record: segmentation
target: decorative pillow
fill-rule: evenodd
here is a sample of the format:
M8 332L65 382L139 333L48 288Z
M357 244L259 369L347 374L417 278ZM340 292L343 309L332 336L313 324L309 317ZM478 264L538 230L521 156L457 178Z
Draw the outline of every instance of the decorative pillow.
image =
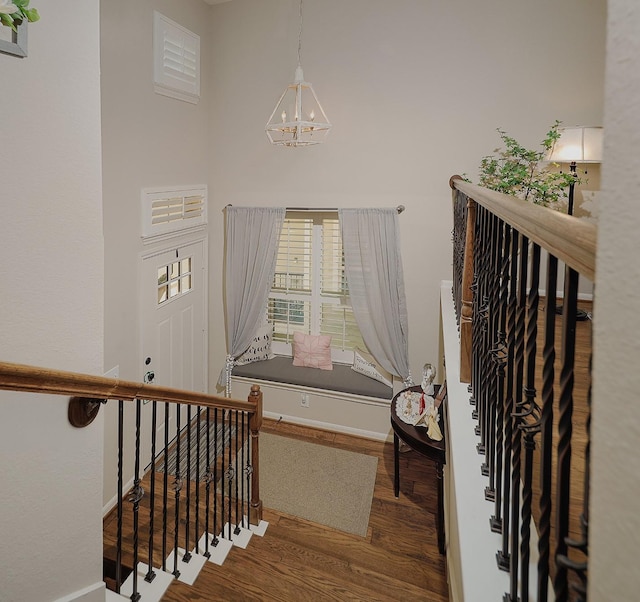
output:
M333 365L331 359L331 336L327 335L307 335L301 332L294 332L293 343L293 365L307 367L316 368L324 370L333 370Z
M248 349L234 361L238 365L242 365L258 361L268 360L275 357L271 350L271 343L273 335L273 325L269 323L260 327L254 337Z
M390 387L393 387L393 376L378 363L371 354L370 354L357 348L354 351L354 362L352 368L354 371L374 379Z

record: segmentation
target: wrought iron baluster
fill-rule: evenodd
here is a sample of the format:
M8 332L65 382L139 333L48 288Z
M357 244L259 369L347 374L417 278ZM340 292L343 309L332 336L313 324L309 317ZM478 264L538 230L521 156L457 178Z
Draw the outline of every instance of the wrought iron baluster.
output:
M495 365L499 360L492 348L490 358L491 366L487 379L487 390L489 398L490 409L488 425L489 439L489 447L487 457L487 463L489 475L489 484L485 491L485 498L489 501L495 501L496 493L496 467L498 451L497 446L497 408L499 401L497 397L497 371ZM496 217L491 234L490 277L490 289L488 293L489 302L488 321L488 330L490 339L499 342L498 336L499 298L499 280L501 251L504 223Z
M245 479L243 478L245 473L245 449L246 445L245 434L245 430L246 412L242 412L241 417L241 443L242 441L241 450L241 466L242 470L238 473L238 478L241 482L241 504L242 526L244 528L249 528L249 525L245 525L245 515L244 506L246 498L245 497ZM246 515L248 517L248 510Z
M210 408L207 407L206 412L206 453L207 461L206 465L205 508L205 545L204 556L208 559L211 555L209 551L209 538L208 538L210 523L209 518L210 507L211 483L213 479L211 464L210 416ZM215 480L214 482L214 496L215 494Z
M151 453L149 509L149 525L148 562L148 570L144 580L151 583L157 574L153 569L154 528L155 502L156 444L157 416L157 401L152 400Z
M538 602L547 602L548 596L551 520L552 457L554 384L555 374L555 293L557 285L558 259L552 255L548 255L546 288L547 294L545 312L542 389L542 402L540 422L541 439L540 448L540 517L538 526L539 532L538 550L539 554L538 565Z
M124 411L124 402L119 399L118 406L118 455L117 478L117 516L116 571L116 593L120 593L122 582L122 544L123 514L123 433Z
M133 562L132 585L132 594L130 598L133 602L138 602L141 596L138 590L137 567L138 563L139 543L139 504L144 494L141 484L140 477L140 439L141 417L141 407L142 401L136 398L135 451L134 484L128 499L133 505Z
M521 564L520 591L520 600L529 600L530 529L532 517L531 507L532 503L533 453L535 449L535 436L540 430L538 407L535 403L535 378L537 343L537 326L539 299L540 247L533 243L531 257L531 276L529 292L527 303L526 328L526 368L525 401L521 427L523 431L525 454L522 501L521 540L520 548ZM527 417L531 417L532 421L527 422Z
M200 502L200 468L201 446L201 409L199 405L196 408L197 423L196 434L196 470L195 493L195 522L194 531L196 546L195 550L197 555L200 553L199 546L199 524Z
M478 404L476 416L479 421L474 432L481 437L476 449L480 455L485 454L486 420L488 398L486 385L489 347L488 339L489 335L487 321L488 316L487 279L487 269L485 261L480 261L477 267L478 279L478 293L477 298L481 337L480 352L481 356L478 383ZM484 208L481 213L481 221L478 244L480 248L481 257L486 256L488 242L487 230L492 216Z
M167 544L168 518L168 483L169 467L168 463L169 455L169 430L170 404L165 401L164 408L164 451L163 449L164 459L163 488L162 519L163 524L162 547L162 570L166 572Z
M463 193L456 190L453 194L453 209L454 225L452 234L453 246L453 262L454 272L453 291L454 302L458 324L460 323L462 300L462 280L464 268L464 249L466 224L467 216L466 216L468 197Z
M556 558L567 555L567 539L569 527L571 460L572 449L571 444L572 430L573 396L575 352L575 337L577 305L578 273L567 267L565 271L565 280L562 323L562 339L558 431L558 441L556 483ZM554 588L557 602L565 602L568 598L568 580L567 567L556 561L556 572L554 580Z
M174 486L175 513L174 518L174 565L172 573L176 579L180 576L180 572L178 568L179 528L180 524L180 494L182 486L181 467L181 408L180 403L176 404L176 462Z
M480 206L476 206L476 218L474 226L474 246L473 261L474 265L473 274L473 278L471 286L473 303L472 304L472 374L470 386L471 395L469 400L470 404L474 409L472 413L472 419L478 419L478 400L479 390L478 385L481 374L480 370L481 354L481 328L479 314L479 278L478 269L482 256L480 252L481 224L483 217L483 208Z
M234 411L235 419L235 452L234 465L235 485L235 527L234 532L236 535L240 533L239 500L239 480L241 480L241 470L239 470L239 424L238 419L239 411Z
M587 598L588 538L589 499L590 487L590 434L591 412L591 387L592 383L590 381L587 394L587 409L586 426L587 440L585 448L585 464L583 498L583 511L581 515L581 540L577 541L567 538L566 540L567 546L575 549L585 556L585 560L581 562L573 561L566 556L560 556L557 561L565 566L575 572L581 583L572 586L578 595L577 602L585 602ZM589 373L591 375L592 357L590 354L589 363Z
M491 341L490 320L490 297L491 279L490 260L494 243L493 234L495 223L495 216L487 211L485 219L485 227L483 231L483 240L482 257L479 268L481 276L481 296L482 304L480 308L480 317L482 321L483 341L483 360L481 382L481 411L479 417L478 430L482 440L477 447L478 452L485 457L480 470L484 476L489 476L489 467L488 462L489 450L491 401L490 392Z
M510 226L501 221L502 244L498 246L500 261L494 294L496 309L495 323L496 339L493 351L494 367L496 378L495 392L497 410L496 421L495 495L494 513L490 520L490 527L492 531L498 533L502 533L503 472L504 436L505 394L505 368L507 359L506 348L506 330L508 295L508 277L512 230Z
M515 381L515 337L516 321L518 256L518 233L513 229L509 254L509 271L508 280L509 288L507 309L506 336L507 366L506 386L504 406L504 468L502 477L503 481L503 513L502 546L498 553L497 558L498 567L506 571L510 570L509 526L510 522L511 494L511 471L510 471L512 452L513 426L512 415L514 411Z
M218 476L218 409L214 408L214 423L215 427L214 434L214 457L213 468L214 497L213 520L213 537L210 543L215 547L218 543L218 494L217 490ZM221 495L224 496L224 482L222 479L221 486L222 488ZM222 422L222 435L224 441L224 419Z
M221 507L220 511L221 523L221 534L223 538L226 538L224 529L225 523L224 517L225 511L225 496L226 486L225 482L227 478L226 457L226 439L225 435L226 431L226 417L223 410L221 419L222 427L221 435L222 439L221 462L221 470L220 474L221 490L220 503Z
M189 563L192 557L190 550L190 545L191 499L190 495L191 487L191 456L192 434L192 406L187 404L187 456L186 481L186 490L185 503L186 507L185 528L185 544L183 560L184 563Z
M525 315L527 296L528 251L529 243L527 236L519 234L518 270L515 285L517 297L514 344L515 378L515 395L511 419L513 423L512 428L511 501L511 534L510 591L505 597L505 601L512 602L518 602L518 591L520 535L520 486L522 455L522 432L520 427L522 420L524 371Z
M228 455L228 460L227 471L225 475L228 481L228 494L227 515L228 539L232 540L232 532L231 528L232 522L232 481L234 477L234 472L233 468L231 439L232 437L232 414L231 410L227 410L229 436Z

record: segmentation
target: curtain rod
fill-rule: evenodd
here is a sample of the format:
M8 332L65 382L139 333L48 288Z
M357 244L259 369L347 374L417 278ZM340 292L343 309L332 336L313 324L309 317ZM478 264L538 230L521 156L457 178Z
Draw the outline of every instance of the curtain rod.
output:
M336 212L339 210L336 208L319 208L297 207L285 207L286 211L313 212ZM399 205L395 208L399 214L405 211L405 205ZM232 203L225 206L228 207L233 207Z

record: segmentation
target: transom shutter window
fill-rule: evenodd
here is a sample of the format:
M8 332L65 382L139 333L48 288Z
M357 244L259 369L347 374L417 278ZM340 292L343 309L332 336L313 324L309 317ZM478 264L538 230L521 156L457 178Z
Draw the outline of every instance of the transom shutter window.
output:
M337 213L312 213L288 212L281 233L273 284L268 302L268 319L274 326L273 352L283 355L291 355L291 345L294 331L315 334L332 335L332 357L333 361L350 363L353 359L353 349L364 345L350 306L344 267L344 260Z
M203 228L207 222L207 186L194 186L192 187L178 187L146 188L141 191L142 235L145 243L154 242L159 239L183 234L187 231L194 231Z
M158 12L154 11L153 45L154 49L154 89L156 93L195 104L200 100L200 37L196 34Z

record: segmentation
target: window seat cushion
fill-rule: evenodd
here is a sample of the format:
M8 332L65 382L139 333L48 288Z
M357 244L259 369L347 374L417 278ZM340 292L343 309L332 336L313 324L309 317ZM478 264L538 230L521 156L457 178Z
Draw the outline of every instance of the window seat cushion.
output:
M277 356L272 359L234 366L232 376L276 382L347 393L389 400L393 397L393 388L352 370L350 365L338 364L334 363L333 370L329 371L313 368L294 366L292 358L284 356Z

